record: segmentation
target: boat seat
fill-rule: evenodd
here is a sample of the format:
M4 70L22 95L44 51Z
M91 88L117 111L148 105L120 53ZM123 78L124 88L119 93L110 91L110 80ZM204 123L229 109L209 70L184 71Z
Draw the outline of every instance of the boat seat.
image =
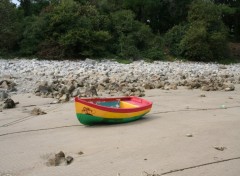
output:
M125 108L134 108L138 107L138 106L125 101L120 101L120 108L124 109Z

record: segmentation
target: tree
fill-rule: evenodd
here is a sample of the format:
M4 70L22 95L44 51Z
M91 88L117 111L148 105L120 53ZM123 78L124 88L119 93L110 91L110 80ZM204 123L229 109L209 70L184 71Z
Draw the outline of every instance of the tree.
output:
M188 16L189 27L180 43L181 50L183 56L193 60L207 61L215 59L216 60L221 59L227 56L227 50L228 52L227 43L227 29L222 20L221 17L222 12L220 7L211 1L195 0L191 5L190 10Z
M175 0L163 0L159 1L155 0L145 0L147 1L140 0L125 0L124 2L126 7L129 8L134 11L138 20L149 25L155 33L164 33L168 30L172 28L174 26L186 20L188 9L189 4L193 1L191 0L181 0L183 1Z
M161 44L158 44L159 40L157 40L155 35L152 33L151 28L147 25L135 20L135 16L133 12L129 10L121 10L110 14L111 15L113 39L115 41L116 41L113 49L117 55L121 57L125 57L135 59L137 59L145 57L151 59L162 58L162 52Z
M226 25L227 25L230 30L231 39L235 41L240 41L240 1L238 0L214 0L214 2L221 5L226 5L221 7L223 7L223 20Z
M51 3L56 3L59 1L57 0L18 0L20 4L19 9L23 10L25 18L26 17L33 15L38 15L42 10L43 9L46 7Z
M20 54L24 56L31 56L37 53L37 52L39 48L39 44L44 40L46 31L48 26L47 21L44 15L40 16L34 16L25 18L23 22L24 24L24 28L21 41L20 42Z
M17 9L15 5L13 4L8 0L1 0L0 3L0 17L1 21L0 26L0 53L3 53L12 51L12 52L16 50L18 46L18 41L21 35L21 30L22 28L20 20L21 20L21 12Z
M93 57L106 55L106 49L109 45L108 41L111 39L111 35L106 29L108 21L105 15L100 15L95 6L89 5L90 4L83 5L77 2L68 0L69 1L63 1L59 4L54 6L52 10L46 15L47 24L49 24L45 33L45 40L39 44L39 51L38 53L40 57L49 58L72 58Z

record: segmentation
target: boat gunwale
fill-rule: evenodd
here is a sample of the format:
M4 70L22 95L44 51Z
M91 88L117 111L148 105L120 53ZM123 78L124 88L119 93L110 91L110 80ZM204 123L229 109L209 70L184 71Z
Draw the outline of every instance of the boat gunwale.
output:
M83 98L75 97L75 103L81 103L88 106L105 111L111 112L122 113L130 113L144 110L149 109L152 107L152 102L146 100L138 97L133 96L129 96L127 97L122 97L100 98ZM137 99L145 102L147 105L139 107L132 108L128 108L120 109L121 108L108 107L95 104L88 102L89 101L103 101L120 100L130 100L132 99Z

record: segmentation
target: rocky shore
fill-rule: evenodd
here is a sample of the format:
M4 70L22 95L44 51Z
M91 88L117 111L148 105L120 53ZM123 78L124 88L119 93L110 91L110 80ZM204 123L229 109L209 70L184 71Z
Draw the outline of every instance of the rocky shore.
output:
M84 61L56 61L38 60L34 59L30 60L22 59L8 60L0 59L0 99L6 99L8 94L19 93L33 93L39 96L55 98L61 102L67 101L76 96L86 97L97 96L127 96L129 95L144 96L145 89L163 89L165 90L176 89L180 86L184 86L189 89L200 89L204 91L233 91L235 88L234 84L240 84L240 64L227 65L223 65L212 63L197 63L175 62L166 62L156 61L152 63L148 63L143 61L137 61L130 64L122 64L112 61L105 60L99 62L94 60L88 59Z

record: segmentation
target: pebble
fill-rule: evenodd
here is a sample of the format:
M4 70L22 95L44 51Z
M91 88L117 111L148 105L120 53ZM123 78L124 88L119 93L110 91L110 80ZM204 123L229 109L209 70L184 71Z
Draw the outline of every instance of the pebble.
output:
M228 148L224 147L220 147L216 146L214 147L216 150L223 151Z
M41 115L48 114L39 108L35 107L35 108L31 110L31 114L34 115Z
M69 156L66 157L67 164L71 164L72 160L73 162L73 157Z
M193 137L193 134L186 134L186 137Z

